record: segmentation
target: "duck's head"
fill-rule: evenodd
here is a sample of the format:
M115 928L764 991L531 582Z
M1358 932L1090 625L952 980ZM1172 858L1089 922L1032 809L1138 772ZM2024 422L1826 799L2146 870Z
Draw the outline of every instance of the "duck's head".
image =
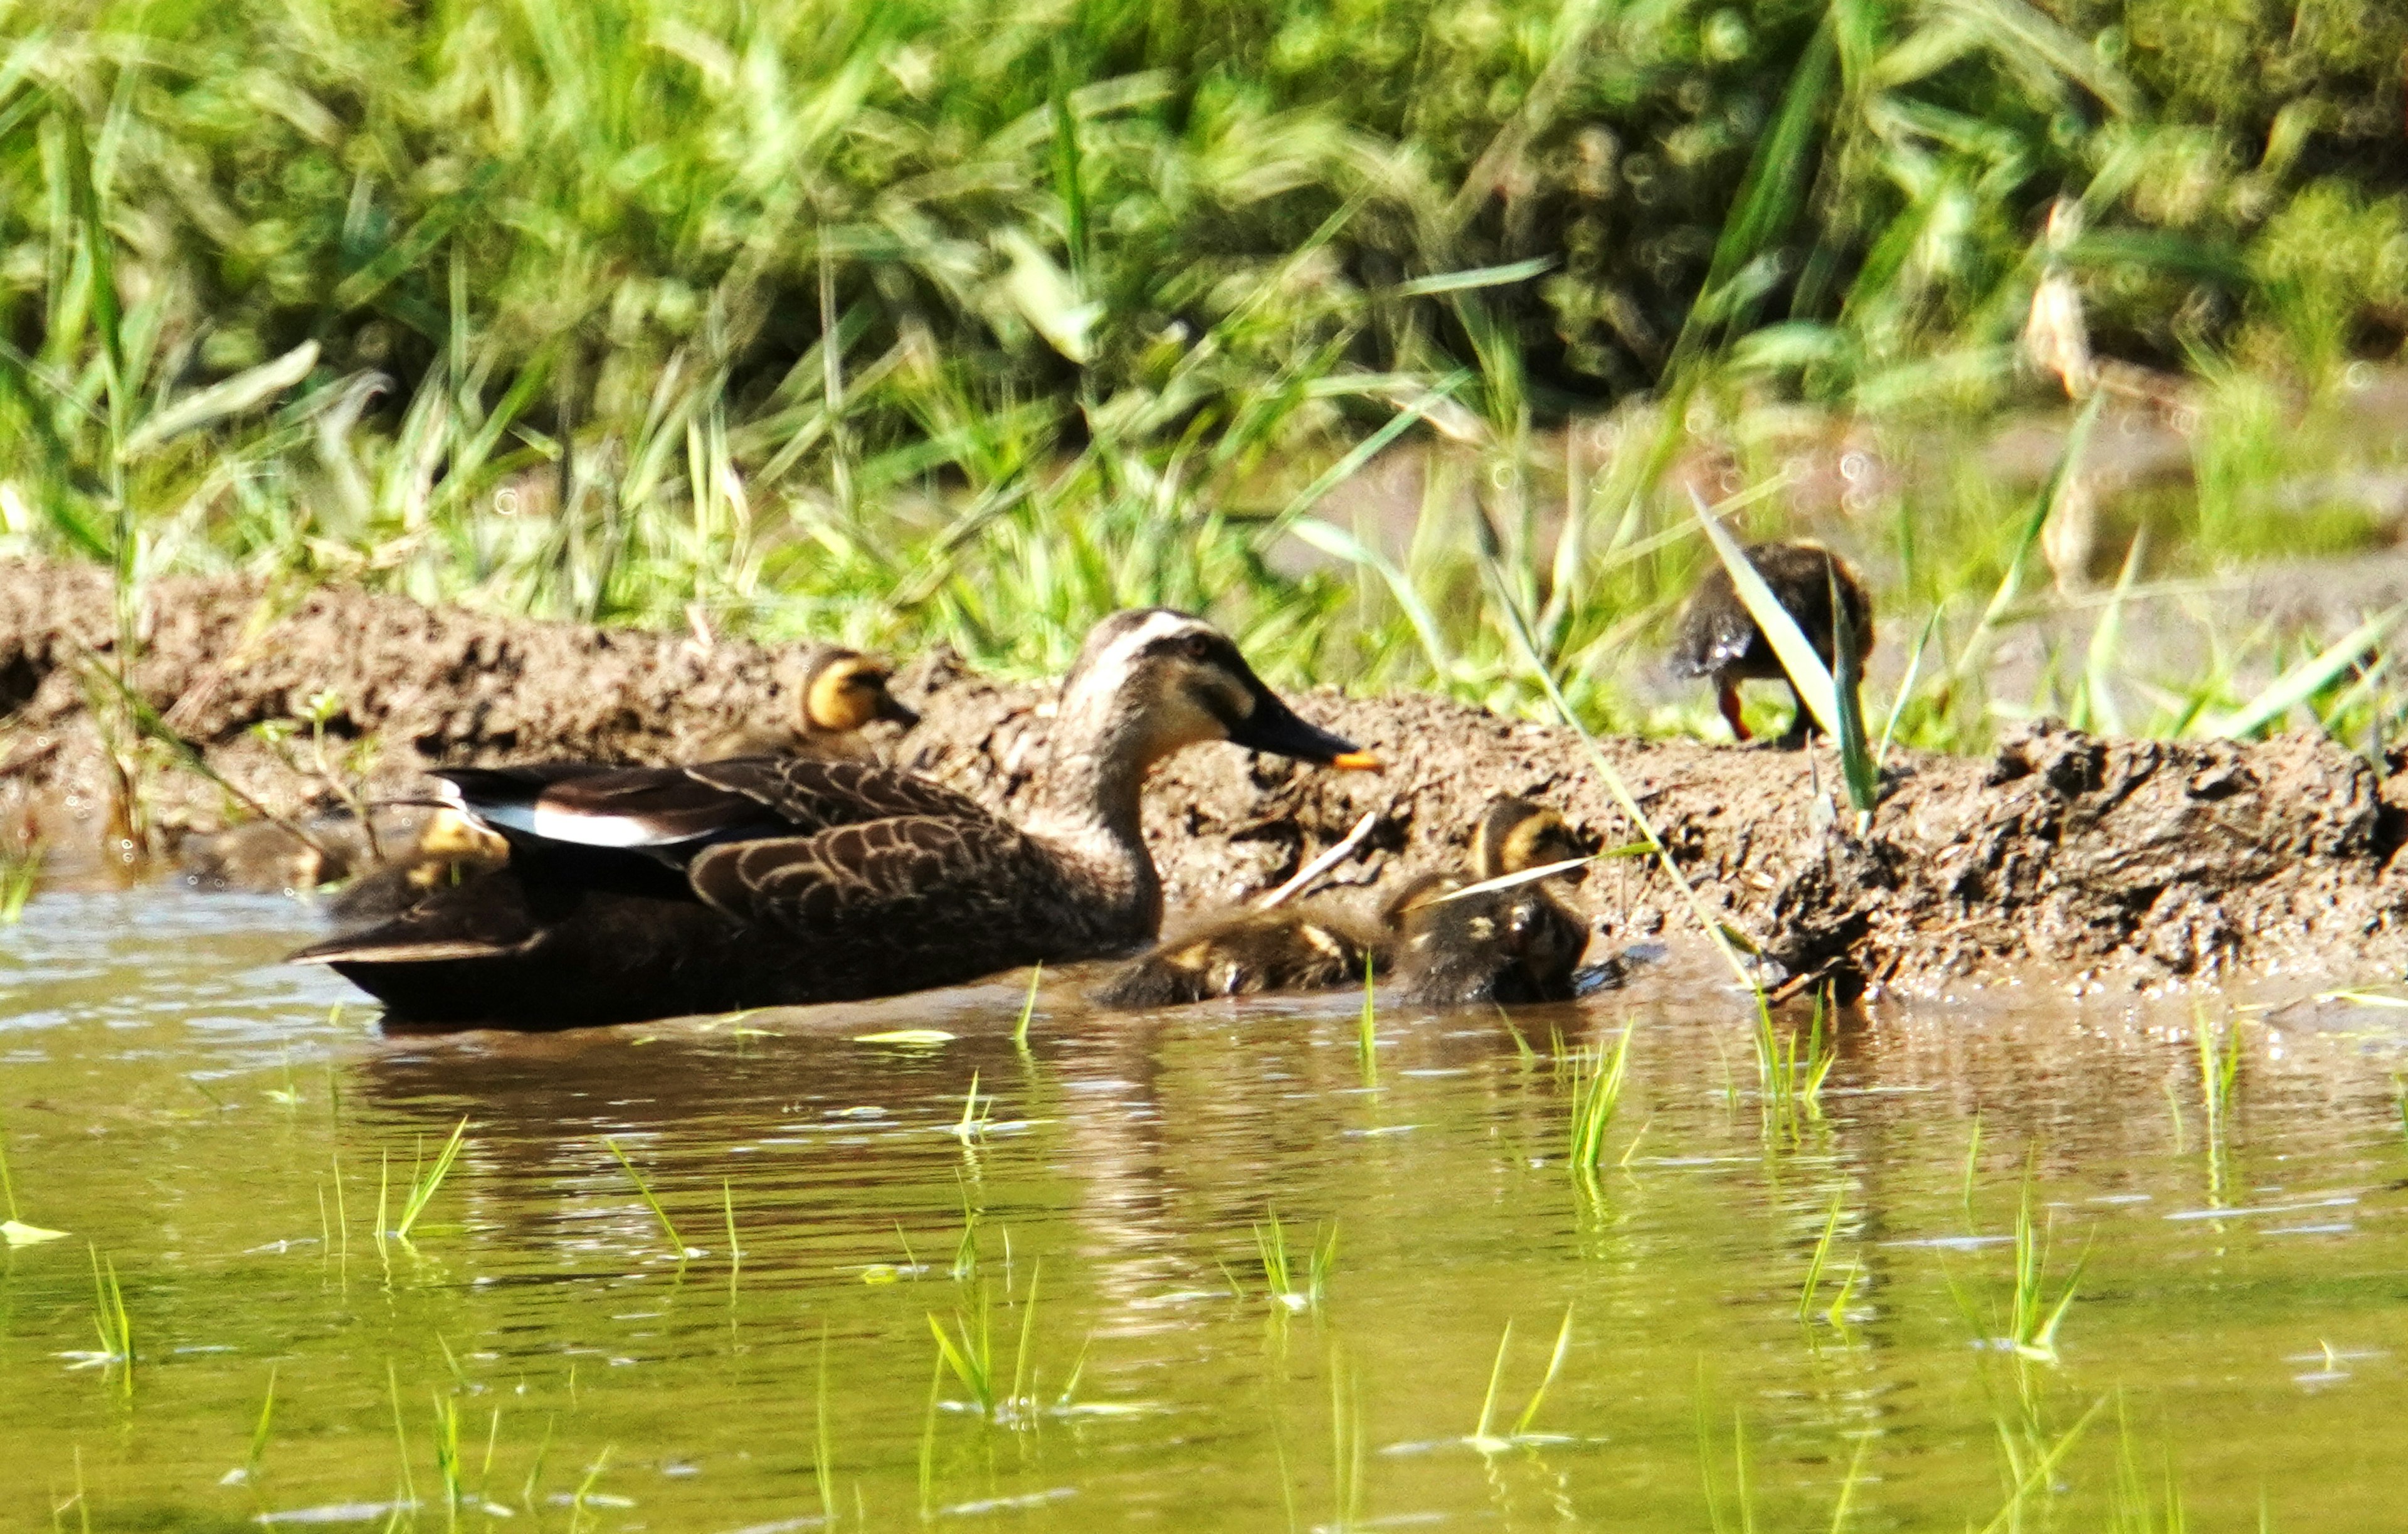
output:
M1475 829L1472 851L1472 865L1481 879L1491 879L1584 857L1588 852L1557 812L1522 798L1503 797L1491 802ZM1571 869L1566 876L1578 880L1585 869Z
M1369 753L1301 719L1256 676L1230 639L1209 623L1171 609L1153 609L1116 612L1092 630L1062 687L1057 731L1066 741L1080 740L1141 769L1189 745L1217 739L1319 765L1365 769L1381 765Z
M918 714L893 697L888 689L893 668L884 662L846 648L824 647L809 652L800 668L799 714L806 734L846 735L878 720L889 720L907 727L918 724Z

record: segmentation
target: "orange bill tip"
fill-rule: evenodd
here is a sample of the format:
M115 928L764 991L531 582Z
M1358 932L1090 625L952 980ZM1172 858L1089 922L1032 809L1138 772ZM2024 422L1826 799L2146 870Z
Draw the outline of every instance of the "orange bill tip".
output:
M1365 751L1355 750L1340 753L1332 757L1329 765L1340 769L1376 771L1383 769L1384 765L1374 753Z

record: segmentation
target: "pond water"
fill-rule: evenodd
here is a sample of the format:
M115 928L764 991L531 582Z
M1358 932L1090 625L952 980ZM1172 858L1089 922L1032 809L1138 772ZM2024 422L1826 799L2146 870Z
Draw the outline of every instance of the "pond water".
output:
M2408 1152L2393 1082L2408 1011L2344 1000L2207 1010L2241 1040L2229 1097L2203 1079L2191 1003L2077 1004L2046 996L1850 1012L1819 1100L1764 1101L1749 1006L1706 968L1669 959L1625 994L1514 1017L1379 1011L1367 1067L1356 996L1102 1018L1079 1005L1075 977L1048 977L1016 1049L1025 978L886 1004L533 1038L390 1036L336 977L273 962L317 927L293 902L148 892L45 893L0 940L0 1115L18 1219L66 1237L7 1249L0 1303L7 1527L179 1528L274 1525L724 1531L852 1527L1282 1529L1414 1527L1698 1529L2397 1527L2396 1426L2408 1412ZM1555 1056L1636 1024L1627 1078L1593 1177L1567 1164L1579 1065ZM121 1292L133 1361L96 1317L95 1268ZM465 1118L457 1158L415 1211L407 1208ZM1286 1283L1266 1278L1272 1221L1287 1247Z

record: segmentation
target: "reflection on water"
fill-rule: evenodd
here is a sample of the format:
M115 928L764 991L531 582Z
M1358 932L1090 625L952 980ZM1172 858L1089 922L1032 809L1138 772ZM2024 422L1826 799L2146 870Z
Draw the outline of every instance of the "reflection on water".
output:
M1517 1013L1525 1045L1494 1017L1383 1014L1368 1081L1354 996L1116 1019L1084 1012L1072 977L1048 977L1025 1054L1011 1045L1021 982L858 1008L540 1037L384 1037L333 977L272 962L311 928L294 904L150 893L46 896L0 942L0 1104L19 1218L70 1237L7 1251L0 1330L11 1481L58 1506L84 1486L94 1528L339 1520L473 1526L704 1530L813 1527L828 1497L840 1525L1236 1529L1465 1522L1498 1527L2139 1527L2175 1499L2202 1527L2388 1527L2388 1427L2408 1402L2408 1151L2390 1079L2407 1012L2337 1002L2248 1013L2232 1101L2209 1114L2186 1003L2123 1011L2050 1001L1852 1016L1818 1113L1768 1121L1745 1009L1705 970L1671 964L1603 1003ZM1603 1172L1585 1189L1563 1160L1572 1084L1546 1040L1586 1041L1640 1027ZM94 1328L93 1252L115 1267L135 1336L130 1379ZM462 1118L466 1149L405 1240L383 1240ZM1257 1234L1276 1216L1288 1244L1294 1299L1269 1294ZM1304 1294L1314 1233L1336 1226L1326 1296ZM2014 1226L2029 1188L2028 1280L2019 1320ZM2078 1272L2054 1348L2027 1344ZM942 1029L949 1042L859 1043L897 1029ZM604 1136L659 1196L674 1242Z

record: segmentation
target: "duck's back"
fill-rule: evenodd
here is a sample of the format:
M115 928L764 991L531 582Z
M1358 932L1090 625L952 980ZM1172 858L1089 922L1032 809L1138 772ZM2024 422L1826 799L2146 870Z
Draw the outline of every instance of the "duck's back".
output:
M877 996L959 982L1038 960L1067 960L1122 951L1151 934L1118 910L1098 907L1052 850L959 795L927 780L859 762L782 759L573 774L540 768L447 774L466 805L511 841L509 867L429 896L392 922L305 950L296 958L330 964L407 1019L554 1026Z

